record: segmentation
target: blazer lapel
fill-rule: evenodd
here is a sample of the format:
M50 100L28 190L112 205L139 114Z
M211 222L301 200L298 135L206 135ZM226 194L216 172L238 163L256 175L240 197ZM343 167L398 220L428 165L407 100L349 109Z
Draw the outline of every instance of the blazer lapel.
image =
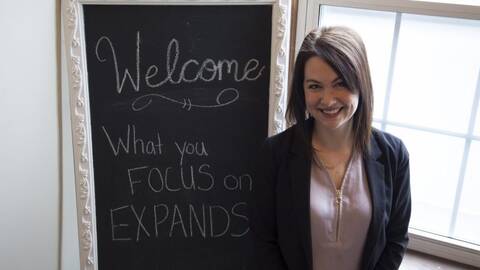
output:
M367 235L366 241L363 252L362 261L362 269L370 269L370 262L372 258L372 252L375 248L377 244L377 240L380 232L384 230L383 217L385 210L385 176L384 165L380 159L382 153L374 137L376 136L372 133L370 154L364 158L364 162L367 175L372 206L372 214L371 221Z
M311 153L308 149L309 145L305 143L304 135L298 127L295 132L291 150L291 158L289 162L289 172L295 216L295 218L298 224L298 233L301 239L302 244L307 262L308 270L312 270L312 252L311 241L310 218L310 184L311 162ZM307 120L307 124L305 132L307 143L309 142L311 134L310 129L311 124Z

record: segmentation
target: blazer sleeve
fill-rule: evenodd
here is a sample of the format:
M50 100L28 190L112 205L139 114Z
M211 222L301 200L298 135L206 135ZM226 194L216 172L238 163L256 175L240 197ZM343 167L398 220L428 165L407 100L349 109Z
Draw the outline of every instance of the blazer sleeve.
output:
M408 243L408 228L411 212L410 176L409 169L409 155L407 150L401 141L399 141L397 160L396 169L392 177L393 192L391 212L386 229L386 245L374 269L377 270L390 270L399 268Z
M262 148L257 170L258 174L258 178L254 179L253 192L250 209L250 228L253 240L253 248L250 263L250 269L255 270L263 270L267 269L272 270L285 270L287 269L277 241L276 210L276 202L275 185L277 172L277 166L274 157L270 140L267 139Z

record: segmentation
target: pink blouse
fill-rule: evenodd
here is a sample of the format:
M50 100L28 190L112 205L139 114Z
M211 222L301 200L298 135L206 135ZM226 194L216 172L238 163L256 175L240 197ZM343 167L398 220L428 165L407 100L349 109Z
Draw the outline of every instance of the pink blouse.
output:
M316 160L312 160L311 173L310 204L311 236L312 244L313 270L323 270L327 269L344 270L360 269L363 250L371 218L372 209L367 179L363 165L361 155L354 155L348 165L342 183L341 188L337 190L326 169Z

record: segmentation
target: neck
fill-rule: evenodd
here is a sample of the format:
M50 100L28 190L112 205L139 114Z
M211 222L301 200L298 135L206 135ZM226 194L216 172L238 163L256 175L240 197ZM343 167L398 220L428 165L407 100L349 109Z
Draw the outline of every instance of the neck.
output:
M312 137L312 144L315 148L319 148L326 151L346 151L351 152L353 145L353 135L352 126L351 122L344 127L337 129L332 130L328 129L322 127L316 123L314 125Z

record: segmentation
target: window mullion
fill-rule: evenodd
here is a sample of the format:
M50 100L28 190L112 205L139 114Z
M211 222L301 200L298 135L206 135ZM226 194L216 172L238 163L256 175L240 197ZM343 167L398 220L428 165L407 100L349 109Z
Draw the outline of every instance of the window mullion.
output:
M394 70L396 59L400 27L402 17L402 13L396 12L395 18L394 35L393 33L392 48L390 58L389 70L388 75L387 81L386 90L384 101L384 107L382 116L382 120L381 130L385 130L386 124L389 108L390 97L393 79Z
M451 217L450 221L449 232L449 236L452 237L454 233L456 224L461 197L462 193L467 164L471 144L475 125L476 117L479 105L480 93L480 68L477 77L477 82L475 94L473 100L470 119L465 143L464 152L461 165L461 169L457 185L455 198Z
M319 9L318 14L319 14L318 23L319 26L322 26L322 20L324 16L323 12L324 8L323 10L322 5L319 5Z
M460 138L462 139L466 139L467 137L466 133L461 133L445 130L427 127L425 126L415 125L401 122L391 121L386 121L379 119L375 118L374 121L375 122L385 125L395 126L396 127L405 128L413 130L427 132L435 134L443 135L447 136ZM477 139L474 137L472 137L472 139Z

